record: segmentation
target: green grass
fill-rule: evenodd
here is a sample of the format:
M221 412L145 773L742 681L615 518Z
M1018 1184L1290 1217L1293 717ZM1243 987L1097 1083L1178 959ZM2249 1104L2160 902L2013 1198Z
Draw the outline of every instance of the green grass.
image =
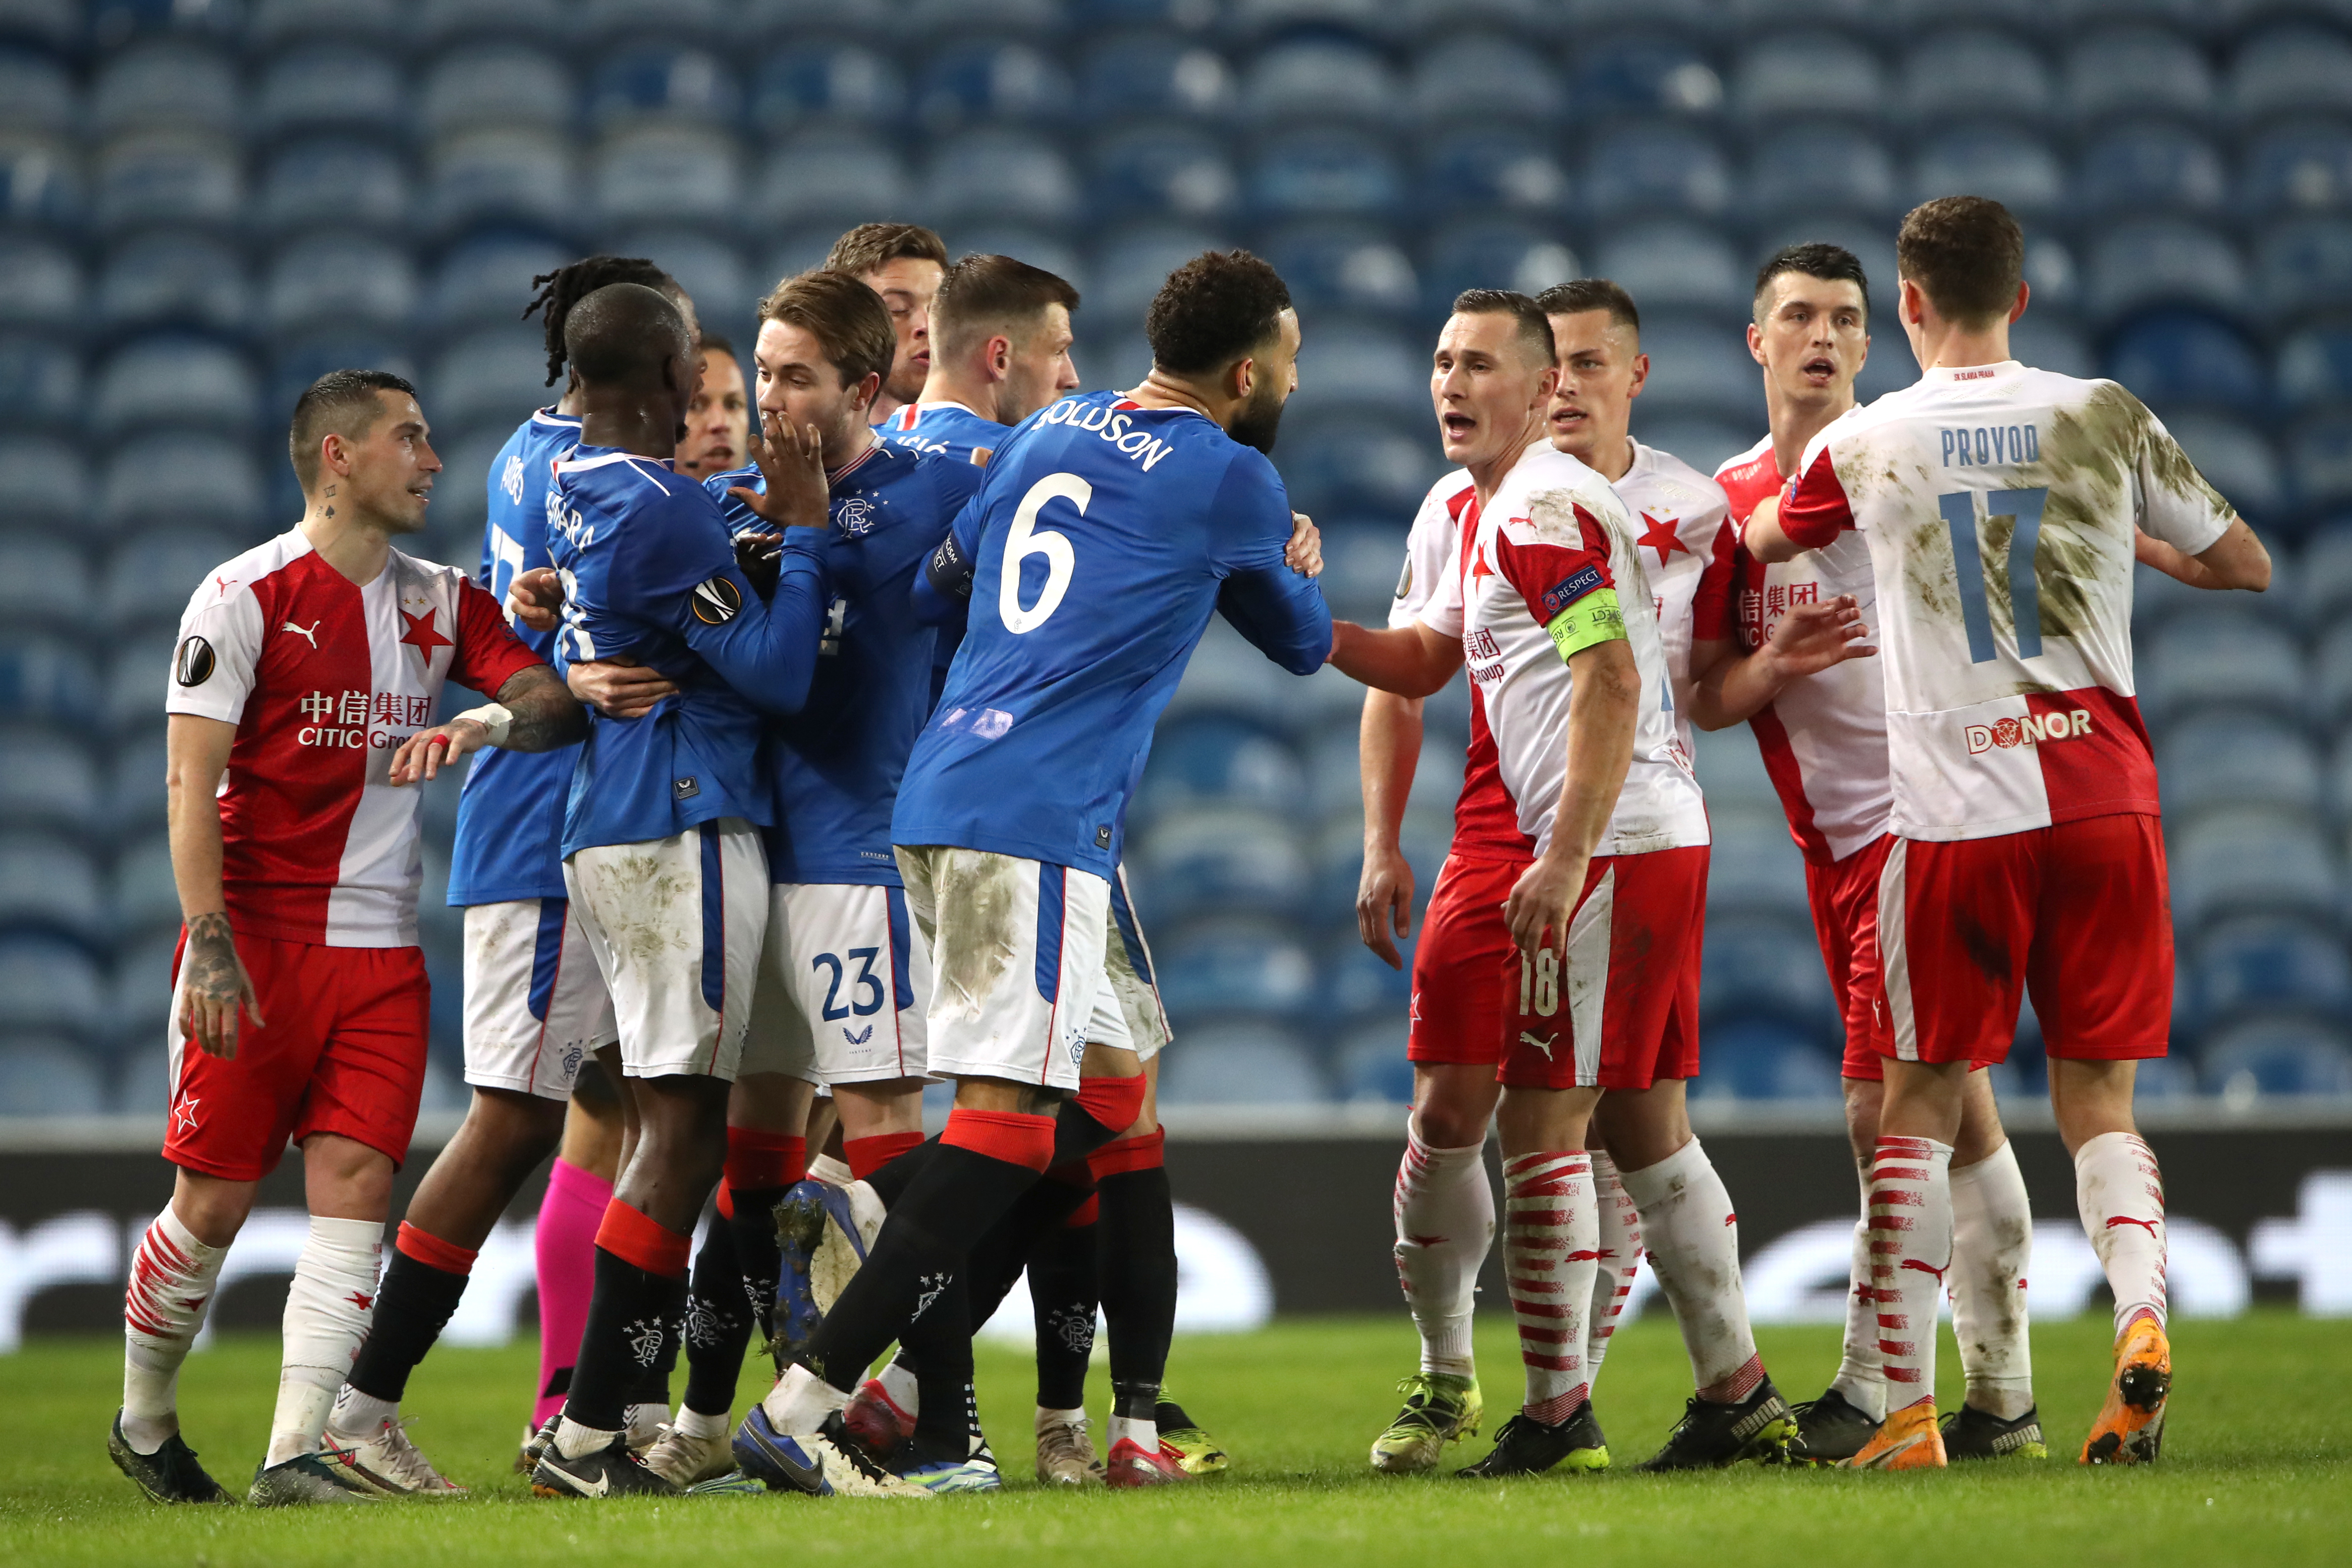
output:
M2036 1563L2342 1563L2352 1556L2352 1417L2336 1381L2352 1355L2352 1326L2263 1312L2235 1322L2176 1324L2179 1380L2162 1465L2141 1470L2086 1470L2071 1461L2104 1389L2107 1325L2096 1317L2036 1328L2038 1393L2054 1458L1895 1477L1757 1469L1657 1479L1629 1474L1679 1414L1688 1374L1670 1323L1646 1319L1618 1334L1598 1399L1620 1469L1594 1478L1547 1477L1509 1484L1372 1477L1364 1452L1396 1405L1391 1385L1412 1364L1412 1334L1402 1320L1293 1320L1257 1334L1180 1342L1173 1368L1180 1397L1234 1454L1234 1473L1219 1480L1150 1494L1048 1494L1027 1481L1033 1387L1022 1358L982 1347L981 1396L1013 1486L1003 1494L922 1504L744 1497L593 1505L534 1501L508 1469L536 1364L532 1348L437 1353L415 1376L407 1404L426 1452L477 1493L463 1503L294 1513L152 1508L110 1469L102 1440L119 1396L119 1347L102 1340L49 1340L0 1362L0 1401L10 1432L0 1447L0 1562L169 1564L583 1563L1123 1563L1198 1568L1321 1562L1482 1568L1487 1563L1806 1563L2021 1568ZM220 1479L241 1490L263 1440L274 1389L276 1341L245 1336L191 1360L182 1387L188 1436ZM1795 1399L1817 1393L1835 1366L1836 1332L1827 1328L1767 1331L1762 1348L1782 1390ZM1516 1401L1517 1372L1506 1322L1490 1322L1480 1342L1493 1428ZM1945 1405L1957 1397L1948 1334Z

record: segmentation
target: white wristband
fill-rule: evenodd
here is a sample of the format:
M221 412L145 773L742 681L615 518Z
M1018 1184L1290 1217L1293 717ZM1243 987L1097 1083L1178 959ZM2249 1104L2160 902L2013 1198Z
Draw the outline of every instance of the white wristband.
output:
M504 706L494 702L467 711L456 716L457 719L475 721L488 731L488 742L492 747L503 747L508 739L513 717L511 711Z

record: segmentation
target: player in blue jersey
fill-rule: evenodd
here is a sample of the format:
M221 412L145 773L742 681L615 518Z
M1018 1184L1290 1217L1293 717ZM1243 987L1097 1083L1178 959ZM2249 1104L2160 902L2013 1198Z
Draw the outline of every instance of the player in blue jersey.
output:
M409 1441L397 1417L409 1374L429 1351L462 1297L474 1255L536 1166L556 1150L587 1054L604 1051L618 1081L611 1001L567 901L557 842L579 746L535 754L492 747L475 754L459 805L448 901L466 910L464 1072L474 1092L465 1123L436 1158L411 1200L378 1294L374 1320L330 1423L330 1446L376 1491L442 1494L450 1489ZM549 564L544 519L554 460L580 442L579 392L568 384L560 402L526 418L491 465L480 582L502 601L520 572ZM609 283L632 282L659 289L692 321L692 304L672 278L646 259L596 255L534 281L544 286L531 308L545 310L551 385L567 371L562 333L572 304ZM576 684L609 714L641 715L674 689L653 669L604 663ZM657 1369L650 1396L632 1406L644 1442L668 1413ZM566 1344L553 1338L545 1349L541 1388L568 1376L578 1333ZM541 658L552 659L554 633L517 623L515 632Z
M1132 394L1099 393L1059 402L1017 432L988 466L988 478L926 571L960 583L970 559L971 622L942 699L910 757L892 824L910 911L933 954L930 1069L957 1081L956 1106L854 1277L800 1358L739 1431L735 1448L747 1473L784 1485L848 1441L840 1413L874 1356L935 1312L969 1325L971 1249L1055 1167L1084 1173L1086 1157L1134 1123L1142 1104L1143 1076L1103 967L1123 816L1159 716L1213 612L1221 612L1281 665L1303 675L1321 666L1330 648L1331 619L1318 589L1286 564L1294 522L1281 482L1265 455L1296 378L1298 325L1281 279L1260 259L1237 252L1202 255L1170 277L1148 316L1155 368ZM1154 1423L1158 1391L1118 1386L1106 1480L1143 1486L1182 1477L1160 1456Z
M595 1284L563 1416L533 1475L534 1490L555 1497L677 1490L631 1456L623 1427L628 1390L684 1314L688 1236L719 1175L728 1087L734 1075L766 912L764 856L759 832L773 817L757 755L763 715L793 712L806 695L829 595L821 472L813 444L793 438L762 448L772 486L755 505L783 533L775 580L764 598L739 565L716 502L668 465L697 379L694 346L682 315L655 289L623 283L594 291L572 309L564 336L581 394L582 444L556 464L546 511L551 558L568 591L555 653L562 664L628 660L660 670L678 689L642 719L593 718L567 800L562 846L572 907L614 1002L623 1068L641 1129L598 1234Z
M878 221L856 225L839 235L823 264L823 270L845 273L864 283L882 298L893 326L894 355L881 391L866 408L868 423L879 425L901 406L920 397L932 364L929 316L949 259L946 248L937 232L919 225Z

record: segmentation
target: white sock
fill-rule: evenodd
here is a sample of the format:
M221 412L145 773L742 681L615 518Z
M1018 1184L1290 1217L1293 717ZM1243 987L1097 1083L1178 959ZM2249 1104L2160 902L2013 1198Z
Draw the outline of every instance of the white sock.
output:
M379 1275L383 1222L313 1217L310 1220L308 1239L299 1257L283 1318L284 1349L278 1398L265 1465L275 1465L316 1450L338 1391L341 1388L371 1323Z
M2074 1154L2078 1206L2082 1222L2105 1272L2115 1301L2115 1324L2118 1334L2136 1316L2151 1314L2160 1330L2167 1322L2166 1245L2162 1178L2154 1155L2135 1133L2103 1134L2085 1142Z
M1598 1231L1589 1157L1580 1151L1528 1154L1505 1159L1505 1274L1517 1325L1525 1377L1524 1415L1547 1426L1559 1426L1589 1402L1590 1389L1583 1364L1587 1325L1598 1270Z
M1596 1271L1585 1352L1585 1370L1589 1383L1595 1385L1608 1348L1641 1265L1642 1238L1638 1210L1623 1187L1612 1160L1604 1151L1593 1150L1591 1154L1595 1207L1599 1222L1600 1266Z
M1160 1441L1155 1419L1137 1419L1112 1415L1108 1421L1108 1444L1114 1449L1121 1440L1133 1440L1147 1455L1159 1452Z
M1491 1246L1496 1228L1494 1197L1483 1163L1484 1143L1463 1148L1434 1148L1424 1143L1409 1118L1407 1148L1399 1167L1391 1197L1396 1238L1394 1251L1401 1283L1420 1335L1422 1372L1475 1375L1472 1332L1476 1275Z
M574 1458L607 1447L623 1434L617 1431L585 1427L567 1415L561 1417L554 1441L556 1450L563 1458Z
M1873 1282L1877 1293L1879 1340L1889 1413L1934 1400L1938 1308L1951 1259L1952 1213L1948 1169L1952 1147L1937 1140L1881 1136L1875 1142L1872 1171L1871 1241Z
M685 1437L705 1439L727 1437L732 1429L731 1410L708 1414L695 1411L682 1405L673 1424L676 1430Z
M143 1234L133 1259L125 1300L125 1354L122 1423L124 1434L135 1451L151 1454L180 1429L175 1405L179 1370L204 1321L227 1248L200 1243L167 1206Z
M1056 1410L1038 1406L1035 1416L1035 1430L1042 1433L1054 1427L1070 1425L1085 1427L1088 1425L1087 1414L1083 1406L1067 1410Z
M853 1170L845 1160L829 1155L819 1154L808 1160L807 1176L837 1186L846 1187L856 1180Z
M1620 1179L1638 1211L1644 1246L1675 1316L1692 1365L1694 1383L1702 1397L1725 1403L1745 1397L1764 1377L1749 1325L1739 1270L1737 1218L1725 1187L1696 1136L1673 1155L1643 1169L1620 1172Z
M625 1403L624 1409L625 1430L629 1436L632 1447L637 1447L653 1440L660 1427L669 1421L671 1412L666 1402L641 1401Z
M774 1429L781 1435L796 1436L814 1434L828 1417L845 1408L850 1396L824 1382L804 1365L791 1366L761 1403Z
M364 1395L347 1383L337 1394L328 1422L328 1429L340 1436L358 1438L372 1437L388 1424L399 1419L399 1403Z
M1859 1167L1862 1208L1853 1230L1841 1365L1829 1388L1875 1422L1885 1419L1885 1390L1878 1338L1876 1290L1872 1277L1868 1219L1870 1197L1868 1167Z
M2011 1145L2006 1143L1984 1160L1948 1171L1954 1228L1953 1266L1949 1282L1958 1353L1966 1381L1966 1403L2009 1421L2033 1407L2026 1291L2032 1250L2032 1222L2029 1197Z
M877 1377L885 1394L903 1415L912 1418L919 1414L919 1384L914 1371L894 1359Z

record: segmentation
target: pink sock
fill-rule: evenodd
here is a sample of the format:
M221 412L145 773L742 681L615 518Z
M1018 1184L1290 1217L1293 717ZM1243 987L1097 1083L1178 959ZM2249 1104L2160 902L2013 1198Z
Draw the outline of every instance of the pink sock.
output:
M535 1244L541 1345L539 1393L531 1418L534 1430L561 1408L584 1328L593 1281L595 1236L614 1191L611 1183L559 1157L554 1161L536 1227Z

